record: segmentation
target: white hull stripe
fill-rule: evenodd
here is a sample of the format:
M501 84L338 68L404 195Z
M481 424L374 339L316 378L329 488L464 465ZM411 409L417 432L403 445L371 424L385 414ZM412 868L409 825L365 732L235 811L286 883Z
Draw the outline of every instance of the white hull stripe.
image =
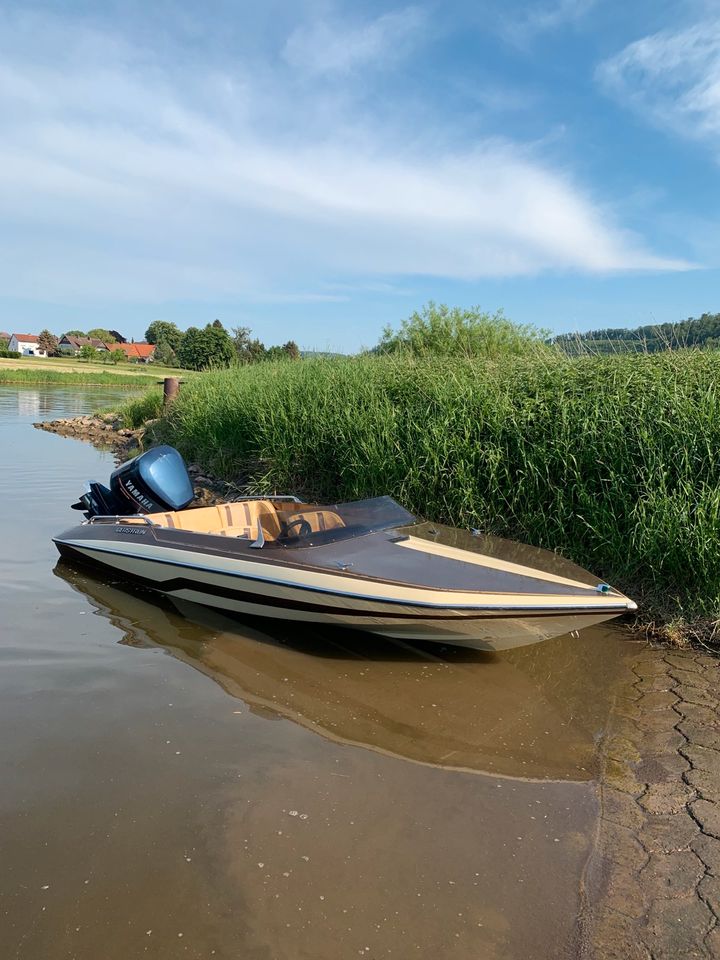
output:
M538 580L590 590L594 589L592 585L519 564L476 553L411 536L406 540L397 542L397 546L436 556L442 557L480 566L489 569L496 570Z
M592 593L588 586L588 596L525 594L497 594L407 587L373 581L356 581L355 590L348 578L312 571L272 567L273 575L268 577L269 565L231 558L194 554L193 562L187 562L188 552L165 547L133 543L136 552L121 551L113 541L66 540L61 542L90 556L94 553L109 554L132 561L183 568L205 575L239 578L299 591L309 591L364 602L399 604L416 607L467 610L555 610L561 608L572 610L624 611L635 607L626 597ZM383 593L367 594L370 585Z

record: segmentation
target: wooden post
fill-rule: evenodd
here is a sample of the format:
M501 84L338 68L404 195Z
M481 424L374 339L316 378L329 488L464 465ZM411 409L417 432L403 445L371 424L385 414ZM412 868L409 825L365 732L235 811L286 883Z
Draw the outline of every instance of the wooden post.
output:
M180 382L177 377L165 377L163 383L163 408L165 412L169 407L177 395L179 390Z

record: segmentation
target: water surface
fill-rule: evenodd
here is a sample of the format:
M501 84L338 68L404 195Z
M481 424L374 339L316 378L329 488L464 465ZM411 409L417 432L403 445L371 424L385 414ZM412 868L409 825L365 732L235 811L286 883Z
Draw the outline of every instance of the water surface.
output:
M499 655L386 642L343 631L316 631L258 621L241 623L190 604L176 605L108 576L59 562L50 538L72 520L69 508L88 478L107 479L113 458L82 443L32 429L33 420L82 413L114 400L109 391L0 387L1 486L4 510L0 562L4 594L0 646L0 957L40 960L203 957L314 960L354 957L562 958L574 956L580 882L596 811L596 753L628 643L620 630L600 628Z

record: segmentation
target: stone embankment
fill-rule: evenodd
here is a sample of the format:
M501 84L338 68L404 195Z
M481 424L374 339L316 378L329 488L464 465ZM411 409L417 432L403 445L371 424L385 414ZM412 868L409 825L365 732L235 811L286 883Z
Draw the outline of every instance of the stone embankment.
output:
M34 423L34 427L59 435L88 442L101 449L112 450L118 463L142 451L147 430L156 421L148 421L143 427L136 429L125 428L121 417L115 413L82 416ZM199 465L191 464L187 468L193 480L198 504L206 505L242 495L247 492L245 488L235 484L206 476Z
M63 436L86 441L105 449L112 449L122 456L130 455L141 446L146 427L133 430L124 427L122 420L117 414L109 413L100 415L84 416L35 423L34 427Z
M720 956L720 660L697 651L671 651L648 647L632 665L633 676L617 699L603 753L603 774L600 789L601 811L595 846L586 872L583 955L584 960L687 960Z

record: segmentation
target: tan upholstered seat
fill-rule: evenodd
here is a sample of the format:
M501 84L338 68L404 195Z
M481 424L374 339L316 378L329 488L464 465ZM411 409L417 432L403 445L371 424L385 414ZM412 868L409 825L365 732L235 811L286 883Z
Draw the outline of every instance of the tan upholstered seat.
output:
M288 527L294 524L298 524L290 531L290 536L299 535L300 525L299 520L307 521L313 533L345 526L345 523L339 515L333 511L325 509L316 509L283 515L283 519Z
M153 523L167 528L219 535L241 537L253 540L258 538L258 527L261 517L264 536L266 540L276 539L280 532L280 525L276 511L271 501L265 500L252 500L173 512L152 513L146 516Z

